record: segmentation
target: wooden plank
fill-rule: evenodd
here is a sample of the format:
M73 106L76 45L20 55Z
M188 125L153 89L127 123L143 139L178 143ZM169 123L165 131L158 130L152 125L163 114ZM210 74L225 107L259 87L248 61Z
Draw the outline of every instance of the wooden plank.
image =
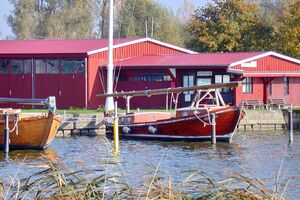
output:
M237 81L235 82L226 83L218 84L207 85L197 86L187 87L167 88L160 89L146 90L136 91L122 92L118 92L110 94L99 94L95 96L100 97L118 97L137 96L146 96L159 95L169 93L180 93L184 91L193 91L202 89L203 90L213 89L222 88L227 88L225 87L231 88L240 86L243 83L239 81Z

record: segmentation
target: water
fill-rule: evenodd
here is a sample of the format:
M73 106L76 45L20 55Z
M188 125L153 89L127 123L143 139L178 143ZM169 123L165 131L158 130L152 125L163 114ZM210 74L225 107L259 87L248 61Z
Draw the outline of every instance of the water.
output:
M300 199L300 135L296 134L292 145L288 145L288 135L280 133L249 133L235 135L233 144L219 143L215 147L211 146L209 142L199 143L177 142L168 143L163 142L122 140L120 145L121 151L119 156L120 166L117 170L122 171L125 181L131 185L139 187L144 184L147 179L153 175L153 173L146 173L151 169L149 165L157 166L160 161L160 168L166 174L171 176L173 182L178 182L186 178L192 173L190 170L204 170L208 175L217 179L225 179L230 175L229 171L235 171L244 174L249 171L253 176L263 180L271 189L274 184L277 173L282 163L282 170L280 173L280 182L284 184L289 180L290 181L286 192L288 199ZM14 151L10 152L10 160L4 161L0 153L0 175L1 179L8 180L8 176L13 176L19 170L18 176L26 177L43 167L40 160L56 160L62 165L77 169L84 167L92 169L105 168L105 162L108 158L108 152L112 147L112 141L108 141L105 137L78 137L74 138L56 138L49 148L44 151Z

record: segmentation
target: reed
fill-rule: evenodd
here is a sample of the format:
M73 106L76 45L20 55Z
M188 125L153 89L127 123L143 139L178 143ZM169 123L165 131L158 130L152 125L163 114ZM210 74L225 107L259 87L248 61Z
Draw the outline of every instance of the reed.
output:
M269 190L262 181L252 175L250 177L231 171L231 176L225 180L217 180L209 176L203 170L189 171L190 175L180 182L174 183L171 176L160 170L160 160L157 166L153 166L148 174L152 176L141 188L135 188L126 183L123 178L124 174L113 172L107 169L111 166L117 167L120 163L115 160L107 160L105 168L89 170L83 167L78 170L73 170L59 165L58 163L51 161L46 162L46 168L37 172L30 176L20 180L13 178L11 183L6 186L0 179L0 199L55 199L64 200L75 199L77 200L90 199L167 199L171 200L192 199L207 200L205 199L220 200L284 200L284 194L280 194L276 186L274 190ZM278 178L278 174L276 180L276 184L280 184Z

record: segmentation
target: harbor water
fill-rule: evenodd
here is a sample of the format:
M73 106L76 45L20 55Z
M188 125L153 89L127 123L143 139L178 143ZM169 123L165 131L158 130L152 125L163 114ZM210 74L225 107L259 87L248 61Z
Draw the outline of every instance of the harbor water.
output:
M286 191L286 195L287 199L300 199L300 134L295 134L293 144L288 144L288 134L280 132L274 133L251 132L249 133L238 133L231 144L223 143L219 143L215 146L211 146L209 142L199 142L195 143L183 142L169 142L121 140L120 146L121 150L118 156L119 167L111 169L118 173L122 173L125 182L134 187L141 187L153 174L149 173L151 166L158 166L163 173L172 178L172 182L176 183L185 179L195 171L200 170L204 172L209 176L218 180L226 179L231 176L233 172L260 179L271 189L275 186L276 177L281 167L279 178L282 188L288 183ZM59 165L74 169L86 168L93 169L106 168L105 164L109 157L113 142L105 137L82 137L56 138L50 146L50 147L43 151L34 151L30 150L22 151L11 151L8 160L4 160L2 153L0 156L0 181L9 181L9 177L13 177L17 173L20 178L24 178L39 170L42 164L41 160L51 160L59 163Z

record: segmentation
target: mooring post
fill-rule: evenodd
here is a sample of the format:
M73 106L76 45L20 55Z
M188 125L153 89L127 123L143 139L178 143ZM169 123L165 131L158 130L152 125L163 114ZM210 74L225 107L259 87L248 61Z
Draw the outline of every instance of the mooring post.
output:
M114 122L113 126L114 138L114 153L118 153L119 151L119 130L118 123L117 108L117 101L115 101L114 110Z
M293 110L292 106L291 107L290 106L288 110L289 112L289 143L293 143Z
M131 97L130 96L126 96L126 114L130 113L130 99Z
M9 136L10 132L9 125L9 115L6 111L5 116L5 120L4 135L4 146L3 151L4 149L5 158L9 157L8 156L9 150Z
M211 116L211 144L214 145L216 144L216 117L215 113L212 113Z

